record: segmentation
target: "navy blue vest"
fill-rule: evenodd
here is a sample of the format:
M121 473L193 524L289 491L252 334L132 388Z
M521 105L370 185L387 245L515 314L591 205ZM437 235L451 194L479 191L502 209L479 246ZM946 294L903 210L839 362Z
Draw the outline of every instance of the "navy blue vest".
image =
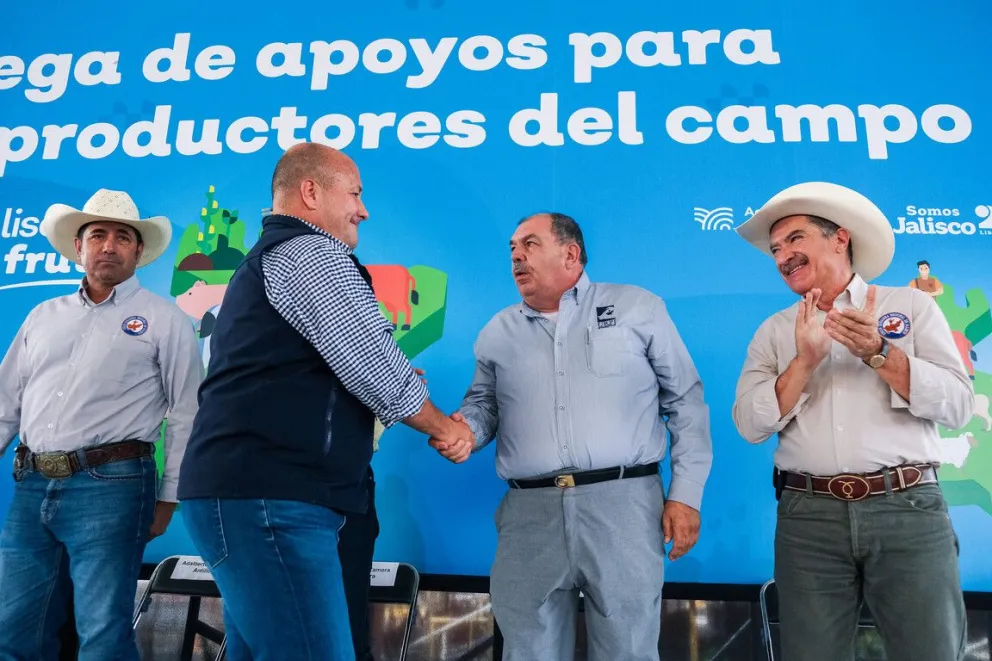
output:
M181 469L178 490L179 500L198 498L263 498L301 501L347 512L366 512L367 502L367 476L373 449L374 413L344 388L316 349L271 306L265 293L261 262L262 254L283 241L315 232L302 222L286 216L274 215L264 218L262 235L230 280L211 340L211 353L207 375L199 391L199 407ZM371 282L366 269L352 256L367 283Z

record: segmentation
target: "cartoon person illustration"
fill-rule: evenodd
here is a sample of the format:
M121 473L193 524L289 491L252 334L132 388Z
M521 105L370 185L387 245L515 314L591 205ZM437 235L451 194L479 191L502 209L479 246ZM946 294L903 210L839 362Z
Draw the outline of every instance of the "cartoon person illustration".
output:
M941 282L935 277L931 277L930 272L930 263L926 260L922 260L917 263L919 276L910 281L908 287L919 289L929 294L932 298L943 294L943 287Z

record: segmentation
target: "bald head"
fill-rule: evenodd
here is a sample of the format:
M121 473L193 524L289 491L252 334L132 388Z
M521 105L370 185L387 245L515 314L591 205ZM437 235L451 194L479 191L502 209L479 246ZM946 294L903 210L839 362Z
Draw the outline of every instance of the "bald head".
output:
M361 200L362 186L358 169L352 159L336 149L318 143L304 142L289 148L278 161L272 179L273 212L298 217L325 230L351 247L357 245L357 226L369 216Z
M289 192L295 192L304 180L311 179L323 187L330 188L343 170L356 168L354 162L338 150L318 143L305 142L293 146L286 150L278 162L272 177L272 195L274 203L276 198Z

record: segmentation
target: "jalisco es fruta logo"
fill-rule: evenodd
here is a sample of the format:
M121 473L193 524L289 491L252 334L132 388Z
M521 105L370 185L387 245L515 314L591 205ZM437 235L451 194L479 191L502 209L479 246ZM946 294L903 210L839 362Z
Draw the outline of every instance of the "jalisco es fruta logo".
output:
M56 252L38 230L42 219L17 206L0 207L0 252L3 262L0 268L0 290L34 286L65 284L78 284L83 268Z

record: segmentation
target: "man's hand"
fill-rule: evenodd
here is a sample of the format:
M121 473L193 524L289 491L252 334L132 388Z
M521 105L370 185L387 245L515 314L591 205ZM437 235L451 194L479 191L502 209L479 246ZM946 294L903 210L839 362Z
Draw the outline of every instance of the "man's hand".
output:
M676 501L669 500L665 503L662 520L665 544L674 543L668 556L670 560L676 560L686 554L697 542L700 529L700 514L696 509Z
M161 501L156 502L153 522L150 531L150 540L163 534L168 526L174 513L177 503Z
M877 322L875 318L875 296L876 288L873 284L868 290L865 307L863 311L852 308L841 310L833 309L828 312L825 327L831 338L847 347L852 354L862 360L877 354L882 349L883 339L877 329Z
M797 359L804 368L811 372L820 364L829 352L832 339L818 319L818 304L822 290L814 289L807 293L799 304L795 328L795 339L797 354Z
M456 412L451 415L451 423L450 430L443 438L435 437L429 438L429 445L435 449L444 457L455 463L461 463L467 460L471 454L475 444L474 434L462 415Z

